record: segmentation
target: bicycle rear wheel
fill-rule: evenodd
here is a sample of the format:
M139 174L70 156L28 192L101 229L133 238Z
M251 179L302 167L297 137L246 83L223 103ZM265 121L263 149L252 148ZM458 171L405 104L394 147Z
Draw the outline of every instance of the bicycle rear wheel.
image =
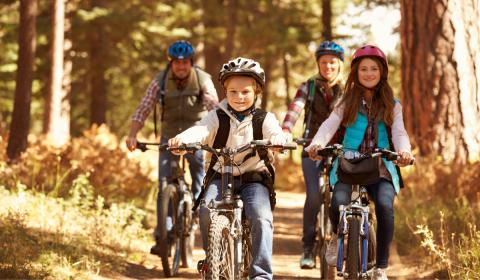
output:
M346 279L355 279L353 280L359 279L360 261L361 260L360 255L360 232L361 218L357 216L349 216L348 219L348 234L347 255L345 269L346 275Z
M181 237L179 234L179 230L182 226L181 222L181 218L183 214L183 210L179 208L179 198L175 185L168 184L162 191L161 202L161 206L159 210L160 219L161 223L159 225L160 234L160 239L158 240L161 251L160 256L165 277L171 277L177 275L180 261Z
M208 238L207 257L207 270L205 274L207 280L227 280L234 279L234 241L230 233L230 220L224 215L217 215L212 218L210 226Z

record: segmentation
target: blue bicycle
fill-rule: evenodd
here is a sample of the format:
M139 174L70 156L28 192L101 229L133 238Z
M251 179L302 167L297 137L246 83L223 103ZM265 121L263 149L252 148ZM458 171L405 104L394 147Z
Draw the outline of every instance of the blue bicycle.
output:
M338 243L337 262L336 267L337 271L337 275L346 279L369 279L369 271L375 265L376 251L376 237L374 227L375 222L371 214L369 206L369 199L366 187L360 184L353 184L352 189L351 202L347 205L339 205L340 217L337 231L338 235ZM362 159L377 157L383 157L389 160L397 160L398 154L386 149L375 149L374 152L360 155ZM344 157L344 151L342 145L338 144L321 149L317 153L321 156L335 156L340 158ZM414 163L413 159L410 164Z

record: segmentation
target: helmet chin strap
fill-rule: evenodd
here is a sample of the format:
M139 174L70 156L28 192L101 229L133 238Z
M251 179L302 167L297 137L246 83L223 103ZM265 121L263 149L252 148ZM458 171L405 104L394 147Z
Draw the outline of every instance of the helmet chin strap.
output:
M245 110L241 111L238 111L234 109L229 105L228 104L228 109L239 121L243 121L243 120L247 115L252 114L255 112L255 104L257 99L255 98L254 102L253 102L252 106L251 106Z

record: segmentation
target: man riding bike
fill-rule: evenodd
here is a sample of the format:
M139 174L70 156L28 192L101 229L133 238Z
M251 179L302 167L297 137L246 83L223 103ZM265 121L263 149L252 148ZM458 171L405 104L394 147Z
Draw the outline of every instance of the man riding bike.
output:
M170 45L167 52L169 60L167 67L159 73L150 83L144 95L132 118L130 130L126 140L126 144L129 150L133 151L137 144L136 135L142 127L151 110L158 102L161 107L161 144L166 144L169 139L197 122L218 104L218 97L210 75L194 65L194 48L188 41L180 40ZM159 220L159 205L163 187L167 184L167 179L171 174L171 161L178 161L179 157L168 152L161 152L159 156L159 189L157 200L157 226L154 234L156 243L151 249L151 253L159 256L160 250L158 241L159 237L159 224L163 222ZM200 192L204 175L204 162L202 150L195 153L186 155L192 179L192 191L196 199Z

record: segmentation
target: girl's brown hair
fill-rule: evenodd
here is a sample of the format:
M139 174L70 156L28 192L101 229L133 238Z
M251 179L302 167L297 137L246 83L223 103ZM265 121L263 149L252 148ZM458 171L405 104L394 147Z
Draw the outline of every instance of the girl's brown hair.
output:
M395 103L392 89L388 83L387 79L388 75L388 69L380 59L375 57L367 57L375 61L380 68L381 77L379 82L373 90L374 94L372 98L371 114L375 115L383 110L383 115L381 119L389 126L391 126L393 122L393 110ZM354 123L361 106L363 93L367 89L361 85L358 79L358 73L360 61L364 59L364 58L357 60L351 67L351 70L348 77L345 88L345 92L339 105L344 104L344 111L342 123L345 127Z

